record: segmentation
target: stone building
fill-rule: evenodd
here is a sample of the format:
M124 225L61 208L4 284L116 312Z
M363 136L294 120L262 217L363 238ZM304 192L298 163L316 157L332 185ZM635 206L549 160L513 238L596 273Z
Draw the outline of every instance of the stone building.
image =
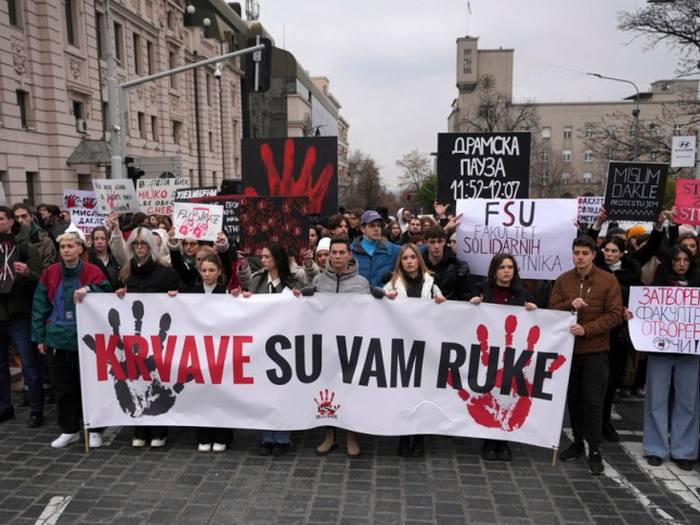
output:
M549 103L536 101L513 102L513 71L514 49L478 50L478 38L464 37L457 40L456 84L458 92L448 119L448 131L453 132L477 131L483 118L497 105L510 105L507 122L495 123L507 127L526 111L526 116L516 129L494 129L494 131L531 131L532 147L530 177L530 196L534 198L602 194L609 160L632 160L637 149L637 160L668 162L671 135L693 135L697 132L683 108L698 102L698 80L661 80L653 83L649 91L636 92L619 101Z
M104 0L63 0L52 2L33 0L10 0L0 3L0 185L9 203L20 201L61 203L64 188L92 189L91 179L112 177L110 163L109 93L107 87L107 39L105 35ZM225 179L240 179L241 139L248 136L299 136L287 118L288 91L277 104L286 106L278 120L259 118L254 109L275 103L273 93L249 93L245 85L243 59L239 57L143 84L129 92L126 132L126 153L132 165L144 171L146 177L156 177L165 171L189 178L193 186L219 185ZM110 0L109 5L111 40L118 84L245 48L249 37L263 31L259 23L242 19L240 5L220 0ZM339 104L317 87L322 107L330 107L334 130L338 134ZM314 123L320 111L313 107L308 118ZM304 85L315 86L306 72ZM274 48L275 53L289 53Z

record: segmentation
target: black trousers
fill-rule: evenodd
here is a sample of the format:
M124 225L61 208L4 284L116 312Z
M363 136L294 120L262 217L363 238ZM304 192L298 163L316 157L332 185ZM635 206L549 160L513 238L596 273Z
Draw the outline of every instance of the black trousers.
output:
M80 422L82 415L81 390L78 352L58 349L47 349L49 370L54 389L56 401L57 423L63 433L75 433L81 430Z
M567 403L575 443L583 443L584 438L588 443L591 450L598 450L602 437L603 406L608 380L608 351L587 354L574 354L572 361L567 397Z
M623 325L619 325L610 332L609 372L608 381L604 403L603 412L603 422L609 422L610 418L613 401L617 389L622 387L625 368L626 367L629 353L629 345L625 333L626 329Z

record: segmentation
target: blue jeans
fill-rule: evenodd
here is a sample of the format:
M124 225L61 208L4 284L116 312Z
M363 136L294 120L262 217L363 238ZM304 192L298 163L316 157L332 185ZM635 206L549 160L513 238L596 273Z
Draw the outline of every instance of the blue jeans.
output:
M31 323L30 318L13 320L0 321L0 410L11 406L11 393L9 363L9 341L13 342L19 353L22 363L22 371L31 411L43 411L44 400L43 395L43 384L38 351L31 341Z
M700 427L700 393L698 382L700 371L700 356L691 355L650 353L648 357L643 444L644 455L665 458L670 454L673 459L694 460L698 457L698 434ZM668 439L669 409L669 394L672 381L675 392L671 412L670 448Z
M262 442L265 443L266 442L274 444L291 444L291 431L274 431L268 430L262 432Z

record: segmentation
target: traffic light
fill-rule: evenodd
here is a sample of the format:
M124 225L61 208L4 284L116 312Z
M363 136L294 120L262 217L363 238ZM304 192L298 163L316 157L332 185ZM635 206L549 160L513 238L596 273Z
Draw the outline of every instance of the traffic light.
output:
M260 43L264 45L264 49L245 55L245 83L246 87L249 92L265 92L269 90L271 79L272 44L269 38L256 37L248 39L246 47L251 47Z
M405 195L407 200L411 200L412 194L412 192L406 192L406 194Z

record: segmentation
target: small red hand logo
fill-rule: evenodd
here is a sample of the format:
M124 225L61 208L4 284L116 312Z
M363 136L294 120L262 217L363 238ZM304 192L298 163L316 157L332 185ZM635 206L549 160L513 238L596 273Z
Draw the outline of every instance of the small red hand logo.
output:
M503 369L502 364L497 371L493 390L483 394L473 395L464 389L460 389L456 392L466 404L467 410L476 423L487 428L498 428L504 431L509 432L516 430L522 426L528 417L532 404L532 384L525 376L525 385L529 395L520 397L513 377L509 396L500 395L503 379ZM477 339L480 344L481 360L482 366L488 366L490 353L488 340L489 334L487 327L481 323L476 330ZM517 327L518 321L516 315L511 315L506 318L504 325L506 347L513 347L513 335ZM540 329L537 325L529 329L527 340L527 350L533 351L540 337ZM553 372L562 366L567 359L560 354L549 366L548 371ZM532 360L528 359L523 368L523 375L527 372ZM452 376L448 373L447 384L453 386Z
M329 417L334 416L336 412L340 409L341 405L340 404L332 405L335 397L335 393L326 389L323 391L319 391L319 399L314 398L314 400L317 405L317 411L319 416L325 417Z

